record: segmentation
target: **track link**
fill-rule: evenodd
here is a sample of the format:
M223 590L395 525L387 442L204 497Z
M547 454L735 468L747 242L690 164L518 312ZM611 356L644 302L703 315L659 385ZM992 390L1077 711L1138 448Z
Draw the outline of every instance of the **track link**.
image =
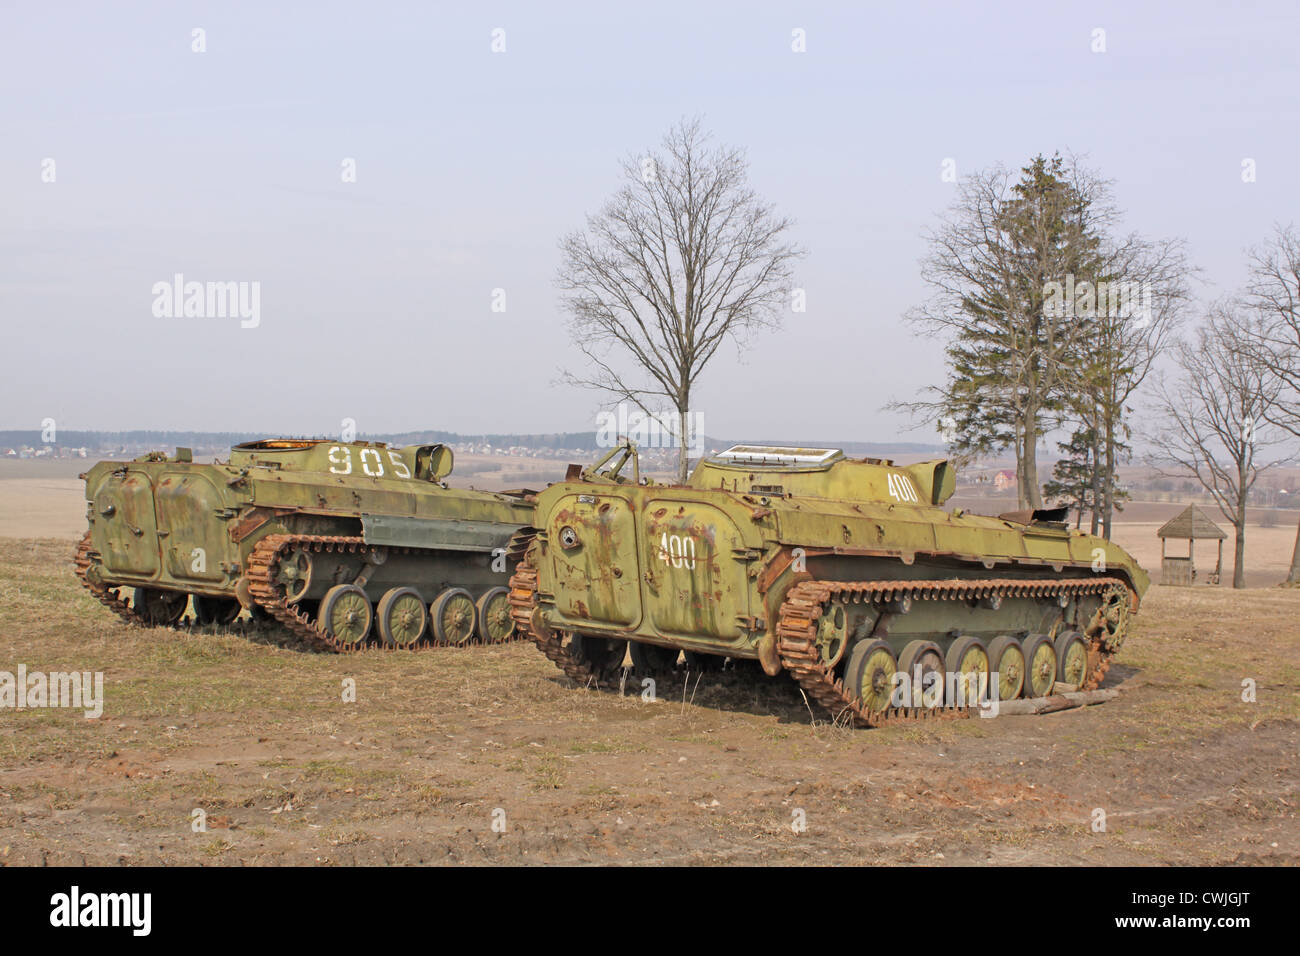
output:
M100 556L93 547L90 531L87 531L74 554L75 573L83 585L99 602L113 611L129 623L144 626L149 626L147 622L131 608L130 604L121 598L117 589L111 589L99 584L93 583L89 578L87 572Z
M847 582L803 581L789 589L781 606L778 627L778 653L785 669L797 680L803 690L836 718L847 716L859 726L874 727L901 720L938 719L969 716L969 708L933 707L890 708L877 712L867 712L860 701L821 659L814 644L819 616L833 603L881 603L903 600L964 601L968 599L1103 596L1102 605L1084 631L1090 643L1088 679L1080 689L1094 689L1103 678L1127 628L1131 596L1125 583L1117 578L1066 578L1042 580L1000 579Z

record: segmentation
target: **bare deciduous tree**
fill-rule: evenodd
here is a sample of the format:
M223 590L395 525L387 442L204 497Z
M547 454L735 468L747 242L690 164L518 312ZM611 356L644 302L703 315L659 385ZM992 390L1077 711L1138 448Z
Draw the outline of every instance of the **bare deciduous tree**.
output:
M1078 356L1067 365L1062 377L1068 414L1092 440L1092 533L1111 538L1118 467L1128 454L1130 404L1174 334L1188 298L1187 278L1195 271L1188 264L1182 239L1149 240L1133 233L1120 238L1104 237L1098 256L1098 276L1107 289L1136 290L1136 301L1129 290L1117 309L1112 302L1080 318L1084 328Z
M1289 460L1285 455L1271 456L1267 452L1281 443L1268 424L1283 386L1274 374L1252 356L1246 344L1261 333L1260 318L1241 304L1227 299L1214 305L1207 324L1198 330L1194 341L1178 343L1176 355L1181 374L1172 388L1160 387L1160 401L1164 414L1164 427L1151 441L1155 452L1150 462L1165 476L1190 474L1211 495L1223 515L1235 529L1233 588L1245 587L1244 559L1247 498L1261 472Z
M661 151L623 161L624 185L598 214L587 217L586 228L563 237L558 282L564 291L572 338L591 364L586 373L566 373L566 380L630 401L652 416L658 416L652 400L664 400L675 410L679 482L688 478L691 396L702 371L726 339L741 347L753 332L776 326L788 292L792 264L803 252L785 238L792 222L775 214L748 185L746 158L741 150L711 145L698 120L683 120L664 137Z
M1263 321L1245 343L1252 358L1269 369L1284 385L1277 402L1267 414L1268 421L1300 437L1300 237L1293 228L1278 226L1268 241L1250 251L1251 276L1247 291L1250 302L1262 315ZM1300 583L1300 523L1298 523L1296 540L1287 581L1294 584Z

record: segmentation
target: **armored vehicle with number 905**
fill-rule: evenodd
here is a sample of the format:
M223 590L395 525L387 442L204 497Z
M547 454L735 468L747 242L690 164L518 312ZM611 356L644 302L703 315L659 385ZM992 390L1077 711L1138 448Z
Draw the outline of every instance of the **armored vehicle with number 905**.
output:
M705 671L727 659L758 662L767 675L787 673L830 714L863 725L934 715L965 715L978 699L990 703L1097 687L1122 642L1150 580L1133 558L1111 542L1068 528L1064 511L1037 511L989 517L941 507L954 492L955 470L944 460L899 466L888 460L850 459L835 449L737 446L699 463L686 486L642 481L635 446L625 442L588 470L571 467L568 477L536 496L536 532L510 584L515 619L548 657L580 684L610 679L630 656L632 668L647 674L673 670L684 651L686 666Z
M514 630L506 585L532 521L526 491L494 493L449 488L445 482L454 462L451 450L440 443L394 448L383 443L271 438L234 446L227 462L196 463L188 449L146 455L129 462L99 462L85 474L89 529L75 555L77 575L97 599L129 621L155 626L179 623L190 605L199 624L230 624L244 608L257 618L271 618L322 650L355 650L370 645L404 648L509 640ZM129 602L120 592L123 588L135 589Z

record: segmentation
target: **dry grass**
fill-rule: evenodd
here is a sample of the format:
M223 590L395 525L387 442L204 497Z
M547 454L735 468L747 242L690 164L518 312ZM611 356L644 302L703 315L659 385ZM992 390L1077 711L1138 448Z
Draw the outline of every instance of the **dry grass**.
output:
M283 649L260 636L130 628L90 599L71 576L68 542L0 540L0 669L103 671L108 702L99 721L65 710L0 711L0 860L12 863L640 862L1296 862L1296 734L1300 713L1300 592L1154 589L1111 678L1124 692L1114 704L1046 717L957 721L854 732L812 716L792 683L706 676L698 687L664 683L653 705L634 693L574 688L529 645L342 657ZM1108 833L1091 833L1088 814L1098 805L1108 810ZM1257 703L1240 701L1244 678L1256 680ZM356 680L357 703L342 702L343 679ZM207 813L207 832L190 829L195 808ZM807 832L791 829L795 811L804 811ZM492 830L497 810L504 812L505 833Z

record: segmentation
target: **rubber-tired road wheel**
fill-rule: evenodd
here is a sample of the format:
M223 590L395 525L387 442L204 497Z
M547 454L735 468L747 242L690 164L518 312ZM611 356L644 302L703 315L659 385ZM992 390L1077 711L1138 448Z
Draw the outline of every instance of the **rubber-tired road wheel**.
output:
M946 655L947 671L954 683L954 692L960 695L959 705L972 706L987 696L988 678L990 666L989 654L983 642L972 636L959 636L953 642Z
M1045 634L1032 634L1025 640L1024 651L1026 662L1026 688L1025 693L1027 697L1043 697L1049 695L1057 678L1057 655L1050 636Z
M989 647L988 655L990 664L991 674L996 674L998 681L998 698L1005 701L1019 698L1025 686L1026 668L1024 650L1019 641L1013 636L1005 635L995 639Z
M208 625L225 626L231 624L238 616L242 609L238 599L205 596L196 594L192 596L192 604L196 621L200 625Z
M675 648L668 648L632 640L628 645L633 667L637 674L649 676L671 672L675 669L679 656L679 650Z
M899 669L906 674L911 689L906 706L921 707L927 700L941 705L944 698L944 660L938 645L931 641L916 640L907 644L899 657Z
M617 673L622 666L628 647L627 641L580 634L573 634L567 648L570 654L583 663L601 679L607 679Z
M690 651L683 652L685 669L689 672L696 674L717 672L722 670L726 660L726 656Z
M850 695L861 702L862 710L868 713L880 713L891 707L896 675L899 670L895 656L886 641L867 641L858 642L850 653L844 673L844 681Z
M1079 631L1066 631L1059 635L1055 643L1055 650L1058 662L1057 678L1062 682L1081 688L1088 675L1088 643Z
M184 614L190 596L183 592L172 591L150 588L137 588L134 595L132 608L147 623L153 626L170 626L176 624Z
M428 621L428 614L423 599L414 588L400 587L388 590L379 601L376 613L378 631L381 639L390 646L408 647L418 642L424 634Z
M370 631L374 616L369 598L361 588L350 584L341 584L329 589L320 604L319 625L342 644L352 647L364 643Z
M476 604L478 636L485 643L500 643L509 640L514 631L515 623L511 614L512 609L509 600L509 588L502 586L498 586L490 589L480 596Z
M438 595L431 606L430 611L432 630L436 641L441 644L462 645L470 641L475 634L477 623L477 609L472 595L464 588L448 588Z

